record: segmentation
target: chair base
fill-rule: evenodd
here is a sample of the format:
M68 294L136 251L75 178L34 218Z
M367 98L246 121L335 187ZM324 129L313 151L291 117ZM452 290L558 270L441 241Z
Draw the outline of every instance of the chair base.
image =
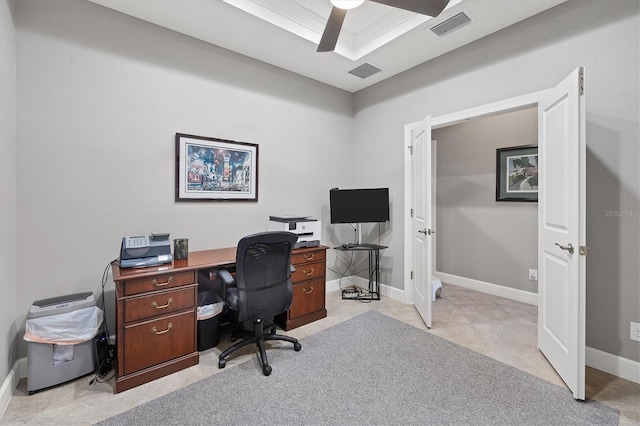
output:
M230 354L243 347L249 345L254 344L258 347L262 366L263 374L266 376L270 376L272 369L270 365L269 365L264 342L270 340L279 340L293 343L295 351L301 351L301 345L298 340L292 337L283 335L275 334L275 326L271 328L265 333L262 320L256 320L254 323L254 335L238 342L228 348L219 355L219 360L218 367L221 369L226 366L226 359Z

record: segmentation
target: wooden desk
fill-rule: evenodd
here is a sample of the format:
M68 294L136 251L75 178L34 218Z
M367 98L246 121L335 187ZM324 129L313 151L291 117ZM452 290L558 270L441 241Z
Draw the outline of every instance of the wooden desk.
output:
M225 266L230 267L235 265L236 247L190 252L188 259L154 267L121 269L116 261L112 263L112 273L116 292L116 340L117 352L115 393L120 392L197 364L199 360L197 349L197 301L198 271ZM277 317L276 321L286 330L326 317L325 290L326 246L295 249L291 261L298 269L293 276L294 296L290 310Z

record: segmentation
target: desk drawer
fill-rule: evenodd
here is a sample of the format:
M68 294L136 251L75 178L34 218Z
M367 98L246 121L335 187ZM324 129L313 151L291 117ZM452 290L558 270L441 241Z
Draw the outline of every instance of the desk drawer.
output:
M184 285L196 283L194 271L185 271L187 272L170 273L148 277L127 280L124 284L124 295L127 296L147 292L160 290L177 287Z
M314 250L305 251L301 253L293 253L291 263L296 266L301 265L307 263L324 261L326 257L326 249L318 249Z
M325 273L325 265L324 261L319 263L312 263L300 265L296 265L296 271L292 273L292 281L294 284L303 281L317 278L324 277Z
M130 326L126 326L124 332L124 374L129 374L193 352L195 347L195 331L196 319L195 310L190 311L164 317Z
M289 318L293 319L293 318L323 309L325 306L325 282L324 277L318 279L307 281L293 285L293 302L290 308L289 314Z
M165 292L158 292L140 297L129 298L124 301L124 322L128 323L142 319L163 315L194 307L196 302L195 296L196 286Z

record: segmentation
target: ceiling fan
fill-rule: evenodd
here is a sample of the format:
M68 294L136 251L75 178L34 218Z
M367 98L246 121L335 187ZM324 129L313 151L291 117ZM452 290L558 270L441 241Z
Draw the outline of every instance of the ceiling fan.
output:
M334 51L337 41L344 19L348 10L359 6L366 0L330 0L333 6L330 16L317 49L317 52L325 52ZM449 3L449 0L369 0L374 2L409 11L434 17L439 15Z

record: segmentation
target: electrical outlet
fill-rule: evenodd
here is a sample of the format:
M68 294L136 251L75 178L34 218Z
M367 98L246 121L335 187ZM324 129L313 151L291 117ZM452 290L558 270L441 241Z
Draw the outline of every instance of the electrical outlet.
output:
M534 269L529 269L529 280L534 281L538 281L538 271Z
M630 322L630 339L636 341L640 342L640 323Z

